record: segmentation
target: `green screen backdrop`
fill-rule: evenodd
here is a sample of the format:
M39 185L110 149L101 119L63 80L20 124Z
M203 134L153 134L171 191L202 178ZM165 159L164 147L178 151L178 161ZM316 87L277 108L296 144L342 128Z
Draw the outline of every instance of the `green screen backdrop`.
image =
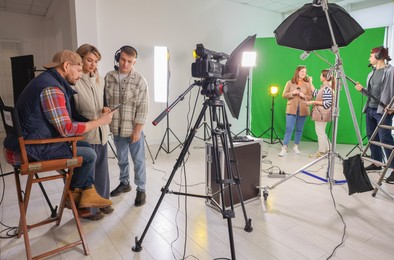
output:
M253 69L251 83L251 130L256 136L260 135L271 127L271 116L272 98L269 94L269 86L274 85L279 86L279 92L278 96L274 98L274 128L278 134L279 138L283 140L285 129L285 112L287 100L282 97L282 93L286 83L291 79L297 66L302 65L307 65L307 74L313 78L313 83L316 88L320 88L320 74L321 70L331 67L328 64L312 52L306 60L301 60L300 56L304 51L277 45L275 38L257 38L255 44L255 50L257 53L256 67ZM347 46L339 48L339 54L343 63L343 67L345 75L365 86L367 75L372 69L368 67L370 50L375 47L382 45L384 40L385 28L376 28L372 29L368 29L360 36ZM341 88L339 92L339 113L338 122L337 143L352 144L357 144L358 142L352 116L350 110L344 84L341 84ZM361 133L361 138L365 137L365 116L362 112L362 108L367 98L360 94L355 88L353 83L347 81L348 88L355 113L354 116ZM314 123L309 116L305 123L302 140L318 141L315 132ZM335 55L329 50L320 50L315 52L331 64L335 64ZM331 139L333 124L328 122L326 131ZM271 138L271 131L267 131L261 138Z

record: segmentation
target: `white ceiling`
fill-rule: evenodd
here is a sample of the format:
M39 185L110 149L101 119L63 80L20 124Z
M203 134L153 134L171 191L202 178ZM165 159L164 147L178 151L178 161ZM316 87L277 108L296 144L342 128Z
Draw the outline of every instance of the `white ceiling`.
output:
M32 15L41 16L46 16L47 13L54 0L0 0L0 11L12 12ZM302 0L225 0L253 7L278 12L287 15L300 8L305 4L314 2L312 0L308 1ZM343 7L348 11L352 11L387 3L393 2L393 0L328 0L328 3L335 3Z
M46 16L47 12L51 5L54 0L0 0L0 11L12 12L39 16Z

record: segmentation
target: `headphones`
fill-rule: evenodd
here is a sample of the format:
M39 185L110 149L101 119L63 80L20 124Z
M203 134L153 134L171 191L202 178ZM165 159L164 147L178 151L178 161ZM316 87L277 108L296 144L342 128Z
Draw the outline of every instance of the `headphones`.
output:
M384 54L382 52L385 48L382 46L380 46L378 51L376 52L375 53L375 59L380 60L383 58Z
M126 50L130 51L135 53L135 58L139 57L138 56L137 50L133 47L128 45L124 45L126 46L123 46L115 52L114 59L114 68L117 72L119 70L119 66L118 65L120 58L121 52L126 52Z

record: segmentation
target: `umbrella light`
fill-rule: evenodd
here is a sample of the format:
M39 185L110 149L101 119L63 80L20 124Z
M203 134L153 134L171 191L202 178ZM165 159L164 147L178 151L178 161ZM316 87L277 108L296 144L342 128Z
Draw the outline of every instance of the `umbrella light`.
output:
M331 48L334 44L330 33L329 26L325 11L323 10L322 5L310 4L305 4L304 6L292 14L282 22L274 32L278 44L280 45L289 47L306 51L311 51ZM328 14L336 42L339 48L340 47L346 46L363 33L365 32L360 25L341 7L336 4L328 4Z

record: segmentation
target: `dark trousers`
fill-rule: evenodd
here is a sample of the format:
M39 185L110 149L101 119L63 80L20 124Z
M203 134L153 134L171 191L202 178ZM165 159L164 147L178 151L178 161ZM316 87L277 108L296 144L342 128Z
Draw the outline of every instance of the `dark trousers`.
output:
M372 135L374 131L378 125L383 115L378 113L376 108L366 108L366 127L368 139L370 140ZM373 141L378 141L390 145L394 145L393 137L390 129L379 128L378 133ZM371 154L371 158L378 161L383 161L382 147L374 145L370 145ZM388 125L392 126L392 121L393 115L387 115L385 119L381 124ZM386 158L388 159L391 153L390 149L385 149ZM394 161L393 159L389 167L394 168Z

